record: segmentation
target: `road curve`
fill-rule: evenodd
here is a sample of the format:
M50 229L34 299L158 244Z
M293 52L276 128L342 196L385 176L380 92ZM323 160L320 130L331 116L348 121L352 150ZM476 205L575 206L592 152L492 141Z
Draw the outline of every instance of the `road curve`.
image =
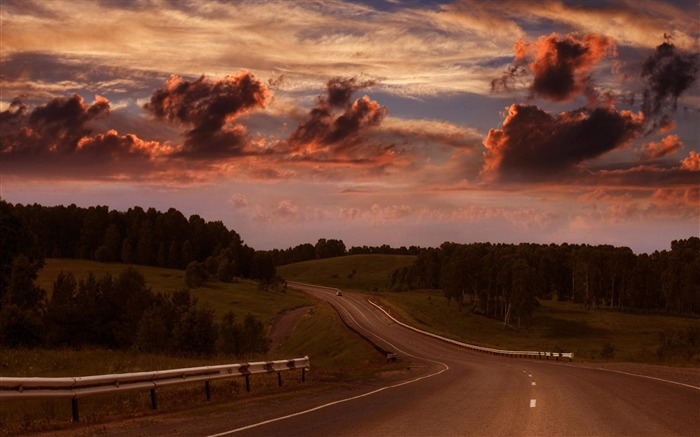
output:
M416 378L305 410L286 414L259 422L244 423L206 434L213 436L238 435L279 436L618 436L696 436L700 427L700 387L554 362L498 357L465 350L419 334L398 325L368 303L366 295L345 292L340 297L331 289L295 283L289 283L294 287L330 302L352 326L387 350L395 352L401 357L426 363L426 371Z

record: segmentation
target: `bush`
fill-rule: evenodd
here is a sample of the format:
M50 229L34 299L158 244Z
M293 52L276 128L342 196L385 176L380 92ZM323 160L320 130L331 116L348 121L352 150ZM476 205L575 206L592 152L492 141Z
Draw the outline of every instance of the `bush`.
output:
M198 288L204 284L209 277L209 274L202 264L195 261L191 261L188 265L186 269L185 278L185 282L188 287L193 289Z
M657 355L661 360L666 359L680 358L688 360L700 357L700 327L692 326L685 330L667 330L659 334L659 346L657 350Z
M615 347L612 343L608 342L604 343L604 344L600 353L601 358L607 359L611 359L614 358L615 354Z

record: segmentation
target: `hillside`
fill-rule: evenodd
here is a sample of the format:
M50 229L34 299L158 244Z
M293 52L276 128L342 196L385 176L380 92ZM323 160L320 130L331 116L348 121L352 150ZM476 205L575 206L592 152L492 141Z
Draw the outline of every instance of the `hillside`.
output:
M700 324L697 317L684 317L654 313L650 314L627 312L601 307L587 310L583 304L553 300L540 300L533 313L532 319L519 330L507 327L500 321L470 312L466 307L462 308L453 300L450 305L441 290L418 290L403 292L389 292L386 286L387 278L393 269L410 264L414 256L358 255L311 261L279 267L279 272L285 279L365 292L369 292L373 297L384 305L392 308L392 314L417 327L465 342L510 350L544 350L574 352L579 361L618 361L694 365L700 364L700 352L692 339ZM356 273L348 278L354 269Z
M282 292L260 290L256 282L248 280L241 280L231 283L226 283L211 279L201 287L191 290L192 296L197 298L200 304L213 309L218 317L231 310L237 315L242 317L249 312L268 326L277 314L283 311L312 304L307 296L293 290ZM115 277L127 267L122 263L102 263L94 261L50 258L40 272L36 282L50 294L55 279L60 272L71 272L78 278L85 278L91 271L97 278L109 273ZM184 270L137 265L130 266L145 276L147 285L154 292L171 292L185 288Z
M278 275L289 281L305 282L333 287L367 291L385 291L388 287L389 276L395 269L411 265L415 260L415 256L407 255L366 255L352 255L308 261L281 266L277 268Z

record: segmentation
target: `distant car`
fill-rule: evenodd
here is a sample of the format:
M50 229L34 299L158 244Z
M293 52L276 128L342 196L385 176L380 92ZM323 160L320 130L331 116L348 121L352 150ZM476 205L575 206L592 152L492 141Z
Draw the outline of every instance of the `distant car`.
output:
M341 293L343 292L339 290L336 292L336 296L340 296L344 295Z

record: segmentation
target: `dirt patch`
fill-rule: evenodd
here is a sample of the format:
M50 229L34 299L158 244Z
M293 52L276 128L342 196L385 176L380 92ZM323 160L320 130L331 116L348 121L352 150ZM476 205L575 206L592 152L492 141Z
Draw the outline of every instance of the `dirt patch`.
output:
M311 306L306 306L287 311L277 316L272 322L268 336L270 340L270 350L273 351L279 347L292 333L301 319L314 307Z

